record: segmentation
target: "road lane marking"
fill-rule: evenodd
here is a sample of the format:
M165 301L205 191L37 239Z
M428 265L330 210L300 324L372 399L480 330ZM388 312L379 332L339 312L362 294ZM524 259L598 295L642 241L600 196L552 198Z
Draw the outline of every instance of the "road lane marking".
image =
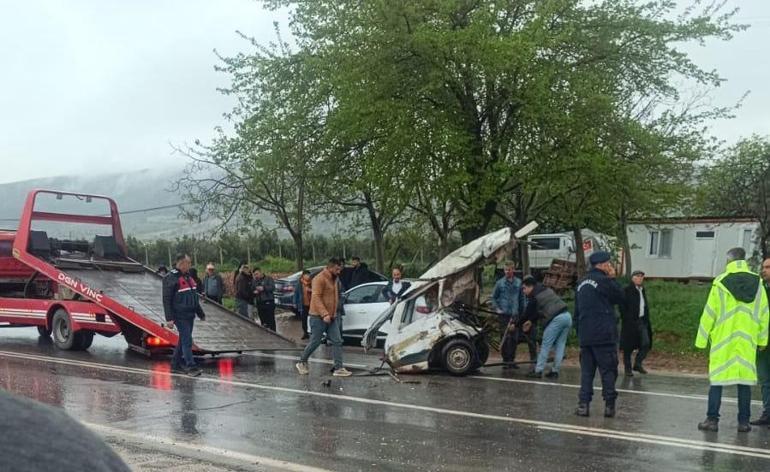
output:
M239 452L233 450L198 444L191 444L160 436L134 432L99 424L87 422L80 422L87 428L103 436L114 436L130 442L134 441L147 446L151 450L158 450L158 445L167 446L170 453L182 455L178 450L184 450L199 457L203 454L228 460L248 463L252 465L266 466L293 472L331 472L330 470L276 459ZM213 461L216 459L205 459Z
M542 385L554 387L559 387L575 389L579 389L581 385L563 383L522 379L497 377L478 375L466 376L467 378L534 385ZM707 401L708 397L705 395L691 394L678 394L665 392L647 391L616 388L617 392L624 393L642 395L674 398L688 400L695 400L700 402ZM282 359L298 362L298 356L294 356L266 353L260 353L250 352L248 356ZM367 369L376 368L378 365L372 365L349 363L345 363L345 366L362 369ZM307 362L312 363L333 365L333 361L324 359L311 358ZM733 397L723 397L723 403L737 404L737 399ZM763 405L762 401L753 400L752 405L759 406Z
M502 382L517 383L561 387L575 389L579 389L581 385L575 384L571 384L552 382L520 379L485 376L480 376L468 376L468 378L479 379ZM664 392L647 391L616 388L618 392L622 393L653 396L666 397L689 400L708 401L707 395L689 394L679 394ZM737 404L737 399L732 397L723 397L722 402L727 403ZM762 406L763 402L754 400L752 403L753 405ZM598 385L594 388L600 388Z
M299 362L299 356L294 356L256 352L249 352L243 354L252 357L274 358L293 361L295 362ZM363 364L351 363L344 363L344 366L362 369L373 368L377 366ZM334 364L332 360L311 358L307 361L310 363L333 365Z
M419 405L407 404L367 398L259 384L255 383L202 376L193 379L183 374L165 373L165 375L183 378L193 381L230 385L259 390L310 396L392 408L433 413L442 415L495 421L528 426L538 429L557 431L563 433L594 436L640 443L655 444L704 451L721 452L729 454L761 458L770 460L770 449L748 447L716 442L682 439L674 437L633 432L626 432L609 429L586 427L576 425L480 413ZM148 369L130 368L90 362L0 351L0 356L97 369L145 375L158 375L158 373Z

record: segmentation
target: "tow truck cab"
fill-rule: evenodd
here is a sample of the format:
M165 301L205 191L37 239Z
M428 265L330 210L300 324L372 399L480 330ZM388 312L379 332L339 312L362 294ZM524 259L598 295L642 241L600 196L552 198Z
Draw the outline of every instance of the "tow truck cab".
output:
M121 332L120 327L115 323L104 309L80 297L46 277L40 277L35 270L13 256L13 247L16 237L16 231L8 230L0 230L0 327L15 327L36 326L41 337L54 335L54 342L60 349L75 350L84 350L89 348L95 334L111 337Z
M33 274L33 270L13 257L12 249L14 241L15 231L7 230L0 230L0 295L9 290L22 288Z

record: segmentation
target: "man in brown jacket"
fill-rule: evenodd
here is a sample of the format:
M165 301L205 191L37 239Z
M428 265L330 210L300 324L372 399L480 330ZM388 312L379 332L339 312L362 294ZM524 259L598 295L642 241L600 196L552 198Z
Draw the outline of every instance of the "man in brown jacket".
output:
M332 354L334 362L333 375L339 377L346 377L353 374L343 367L343 354L341 333L336 316L338 304L340 303L337 281L342 269L342 263L337 259L330 259L325 269L315 276L312 281L312 296L310 304L308 322L310 330L310 340L296 366L300 375L307 375L309 371L307 361L320 344L324 332L332 345Z

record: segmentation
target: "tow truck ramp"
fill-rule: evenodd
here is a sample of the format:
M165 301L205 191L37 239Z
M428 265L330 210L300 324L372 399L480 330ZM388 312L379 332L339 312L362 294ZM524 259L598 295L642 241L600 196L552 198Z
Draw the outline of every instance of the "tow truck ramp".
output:
M43 190L33 190L28 195L13 242L13 257L28 267L31 275L21 298L0 298L0 309L5 302L16 310L27 309L27 305L44 308L39 319L22 325L37 326L41 334L53 331L54 338L80 334L81 341L74 344L87 348L94 333L112 335L121 332L132 348L147 353L167 351L178 343L178 333L166 326L162 300L162 276L128 257L116 203L108 197ZM249 351L299 350L294 342L220 305L201 298L206 321L196 321L194 332L194 351L200 354L237 353ZM36 208L37 199L40 195L57 200L70 199L77 204L106 203L110 214L98 215L91 206L89 214L41 211ZM101 228L88 233L93 239L51 239L45 231L33 227L33 221L46 223L64 223L68 229L78 225ZM92 307L87 314L106 327L100 331L81 324L83 305ZM43 281L48 286L44 295L27 289Z
M203 353L217 353L240 352L258 350L275 350L298 349L293 342L214 302L204 301L202 306L206 316L205 321L196 320L194 331L194 342L197 350ZM95 265L91 268L66 269L67 275L100 292L132 312L163 329L165 321L162 299L162 277L144 267L140 272L127 272L119 268L105 268Z

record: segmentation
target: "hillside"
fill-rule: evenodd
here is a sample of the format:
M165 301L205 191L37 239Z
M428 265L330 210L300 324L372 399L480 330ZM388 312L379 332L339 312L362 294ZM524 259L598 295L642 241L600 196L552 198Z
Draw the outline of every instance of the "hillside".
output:
M145 240L160 239L171 239L183 235L201 235L208 234L217 227L218 221L189 222L179 217L180 209L172 206L181 203L181 198L168 190L181 173L181 169L168 169L154 170L145 169L127 173L86 176L63 176L0 184L0 227L12 229L16 227L27 193L32 189L39 188L110 196L115 199L122 214L121 217L125 233ZM338 231L339 225L321 219L313 221L314 230L321 232ZM266 228L277 228L275 220L268 214L259 218ZM72 211L74 208L56 208L63 211Z

